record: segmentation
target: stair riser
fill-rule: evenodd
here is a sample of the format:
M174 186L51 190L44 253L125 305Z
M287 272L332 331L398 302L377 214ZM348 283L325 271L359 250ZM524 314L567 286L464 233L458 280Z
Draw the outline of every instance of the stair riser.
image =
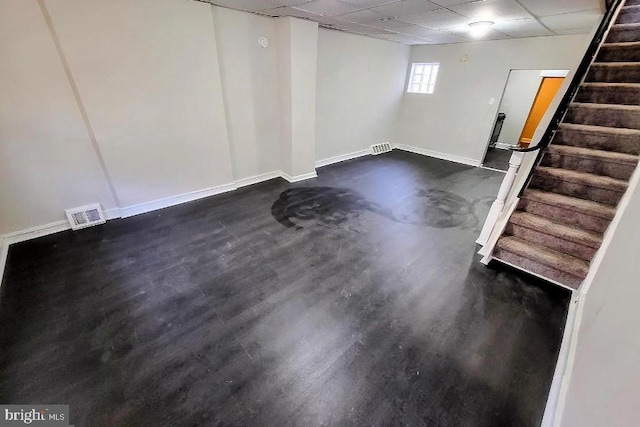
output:
M640 22L640 8L623 8L618 16L616 23L619 24L636 23ZM628 3L626 6L630 6Z
M578 289L585 277L580 277L555 269L516 254L504 250L500 248L496 248L494 255L495 258L529 271L546 278L556 281L574 289Z
M570 130L559 130L553 139L553 144L566 145L617 152L636 155L640 154L640 137L625 137L586 132L582 132Z
M617 110L602 108L570 107L565 117L564 122L569 123L590 125L632 129L640 129L640 110Z
M558 223L590 231L602 233L606 230L610 222L609 220L556 206L546 204L526 199L520 199L518 206L518 210L541 216Z
M612 206L616 206L624 193L615 191L572 182L564 181L554 177L543 175L538 171L532 178L530 186L533 188L584 199Z
M598 82L621 83L640 83L640 67L631 66L617 67L610 67L592 66L589 71L586 78L586 82Z
M572 170L606 176L612 177L617 179L628 180L635 169L636 165L624 164L604 161L596 159L566 155L558 153L547 152L544 156L541 165L546 166Z
M596 61L599 62L635 62L640 61L640 46L628 46L624 47L616 46L609 46L603 45L598 54Z
M571 255L586 261L591 261L597 249L592 248L587 246L558 238L558 237L543 233L515 224L509 223L505 230L505 235L511 235L530 242Z
M611 86L612 87L596 87L584 86L579 89L575 99L576 102L590 103L611 104L634 105L638 105L640 98L640 88L631 88Z
M632 42L636 41L640 41L640 29L622 29L613 27L606 40L606 42L611 43Z

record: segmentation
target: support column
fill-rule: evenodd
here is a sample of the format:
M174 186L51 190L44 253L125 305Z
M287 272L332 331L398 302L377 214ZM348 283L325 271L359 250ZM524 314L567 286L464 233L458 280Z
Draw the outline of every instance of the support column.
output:
M286 179L293 182L315 177L316 95L317 53L318 27L317 23L290 17L283 17L278 20L277 42L279 69L280 101L282 137L281 148L281 167Z

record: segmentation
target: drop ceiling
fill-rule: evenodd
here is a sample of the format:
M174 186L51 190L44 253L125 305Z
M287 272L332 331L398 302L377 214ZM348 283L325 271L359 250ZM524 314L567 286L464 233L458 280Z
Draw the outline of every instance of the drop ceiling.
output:
M460 0L249 0L200 0L224 7L257 13L273 17L290 16L316 21L321 26L406 44L438 44L455 43L476 40L469 32L468 24L475 21L488 20L495 22L491 30L479 39L487 40L589 33L602 17L601 0L482 0L478 1Z

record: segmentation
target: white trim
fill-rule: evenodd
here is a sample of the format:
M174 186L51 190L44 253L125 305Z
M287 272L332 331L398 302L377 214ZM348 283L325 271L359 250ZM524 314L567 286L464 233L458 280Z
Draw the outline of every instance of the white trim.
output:
M372 154L368 148L363 150L357 151L320 160L316 161L315 165L317 168L344 161L353 159Z
M314 170L314 172L312 172L295 176L292 176L284 172L281 172L281 177L291 183L293 183L297 182L314 178L317 178L317 174Z
M0 287L2 284L2 282L5 268L8 255L8 250L9 244L4 238L0 237Z
M438 152L417 147L407 145L403 144L396 144L394 148L401 150L444 160L468 165L472 166L477 167L481 166L481 161L473 159L458 156L445 153Z
M502 143L498 142L495 144L495 148L498 149L504 150L508 150L513 146L511 145L506 143Z
M541 70L540 75L540 77L560 77L564 78L568 76L570 70Z
M174 196L121 208L121 217L125 218L165 208L219 194L237 189L235 184L227 184L218 186L194 191Z
M581 318L583 305L581 301L584 299L579 292L574 291L570 301L563 336L554 374L551 385L546 404L541 427L553 427L556 419L563 408L560 402L560 397L562 389L566 387L565 380L566 375L571 368L573 340L575 339Z
M247 186L252 185L273 179L277 178L282 176L282 172L278 170L242 179L235 181L236 188L241 188Z
M508 172L505 170L503 170L489 167L482 165L480 166L482 169L486 169L489 170L506 174Z

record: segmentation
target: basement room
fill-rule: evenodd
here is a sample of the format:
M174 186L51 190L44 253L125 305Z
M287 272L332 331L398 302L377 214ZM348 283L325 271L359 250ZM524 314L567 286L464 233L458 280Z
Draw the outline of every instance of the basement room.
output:
M640 247L640 0L0 0L0 426L244 426L629 427L639 425L640 364L640 286L633 270Z

